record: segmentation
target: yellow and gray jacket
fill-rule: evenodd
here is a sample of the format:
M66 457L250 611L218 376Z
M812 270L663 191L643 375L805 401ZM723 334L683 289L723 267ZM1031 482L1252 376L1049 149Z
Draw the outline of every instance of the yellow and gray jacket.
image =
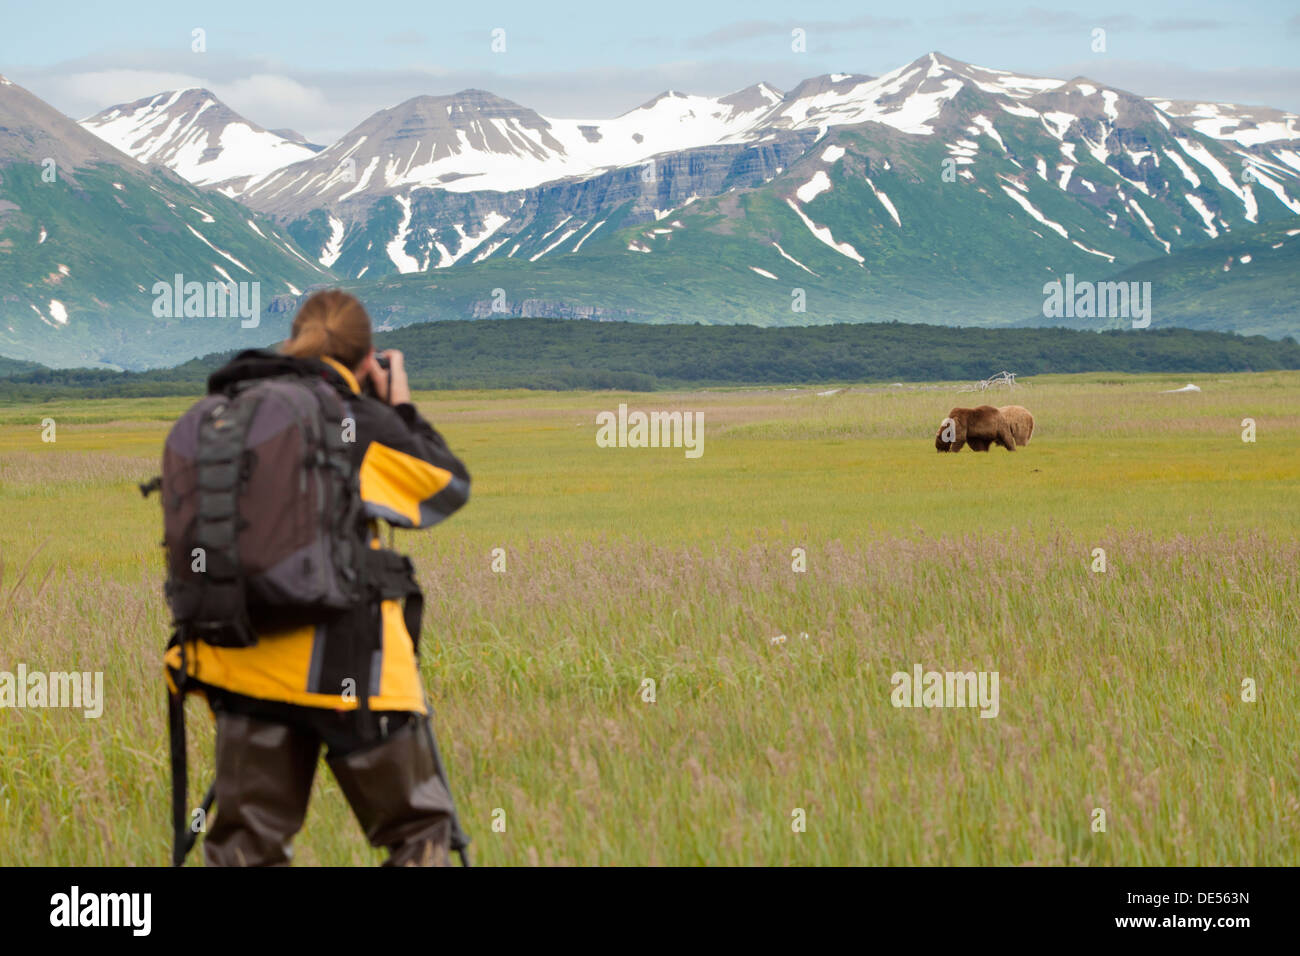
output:
M402 600L396 596L366 603L320 624L262 634L252 647L216 647L195 639L171 646L164 657L170 689L236 695L276 707L287 705L345 711L364 706L371 710L426 712L416 661L417 634L409 633ZM466 504L471 479L463 463L449 451L444 440L410 403L391 406L360 392L353 374L341 364L325 358L324 375L344 397L357 430L350 451L359 474L360 494L370 525L370 546L379 549L378 520L403 528L428 528ZM238 359L214 375L209 387L241 374Z

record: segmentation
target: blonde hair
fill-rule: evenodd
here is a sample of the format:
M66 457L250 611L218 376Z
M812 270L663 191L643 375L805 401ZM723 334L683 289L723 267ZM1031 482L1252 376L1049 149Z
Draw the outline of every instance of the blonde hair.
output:
M292 323L290 339L281 348L284 354L300 358L318 358L327 356L341 363L351 370L357 369L372 349L371 321L364 307L357 298L341 290L334 289L316 292L303 303Z

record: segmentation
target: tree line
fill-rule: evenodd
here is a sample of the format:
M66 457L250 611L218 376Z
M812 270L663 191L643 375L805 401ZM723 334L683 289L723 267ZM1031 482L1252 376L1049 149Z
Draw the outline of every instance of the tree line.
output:
M1172 328L1094 332L1055 328L983 329L900 323L850 324L771 328L742 325L666 325L531 318L423 323L376 335L376 348L399 348L405 353L412 386L421 389L505 388L654 390L714 386L977 380L1006 368L1021 376L1076 372L1195 373L1300 369L1300 345L1294 340ZM0 367L0 401L189 395L201 393L209 374L235 353L215 353L171 368L129 373L99 369L46 369L18 363Z

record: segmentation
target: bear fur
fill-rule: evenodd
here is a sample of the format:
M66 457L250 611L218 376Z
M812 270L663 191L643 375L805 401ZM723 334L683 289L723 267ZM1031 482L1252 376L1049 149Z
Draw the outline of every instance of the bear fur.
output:
M1016 405L1009 405L998 408L1003 417L1009 424L1017 446L1022 447L1028 445L1032 436L1034 428L1034 417L1026 408Z
M936 433L935 444L936 450L942 452L956 452L969 443L972 450L986 452L995 443L1014 453L1016 446L1016 441L1010 424L997 407L986 405L973 408L953 407ZM950 419L952 423L952 442L945 440L945 433Z

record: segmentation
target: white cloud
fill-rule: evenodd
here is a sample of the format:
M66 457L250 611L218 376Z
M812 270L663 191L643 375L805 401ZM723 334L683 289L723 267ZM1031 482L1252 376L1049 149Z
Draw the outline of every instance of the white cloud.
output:
M9 77L73 118L84 118L107 107L172 89L197 86L209 88L236 111L268 129L294 128L316 143L330 144L370 115L418 95L447 95L469 87L488 90L549 117L600 119L620 115L668 89L719 96L762 81L787 91L801 80L821 72L879 73L903 64L898 52L865 54L861 49L818 60L789 57L671 58L649 67L594 67L501 74L485 69L402 68L329 72L295 69L268 58L149 54L153 70L135 67L147 57L138 53L81 58L36 69L6 71ZM986 62L982 65L1064 78L1080 74L1146 96L1227 101L1300 110L1300 71L1291 68L1195 69L1168 63L1096 57L1072 62ZM202 75L193 72L201 59Z
M229 107L254 122L274 128L292 128L302 131L303 127L316 130L335 128L339 118L336 107L322 90L286 76L270 74L257 74L228 83L213 84L212 91ZM346 130L341 130L333 138Z
M67 73L61 76L55 73L43 79L32 92L78 119L93 115L107 106L130 102L164 91L205 85L203 79L193 74L125 69L109 69L97 71Z

